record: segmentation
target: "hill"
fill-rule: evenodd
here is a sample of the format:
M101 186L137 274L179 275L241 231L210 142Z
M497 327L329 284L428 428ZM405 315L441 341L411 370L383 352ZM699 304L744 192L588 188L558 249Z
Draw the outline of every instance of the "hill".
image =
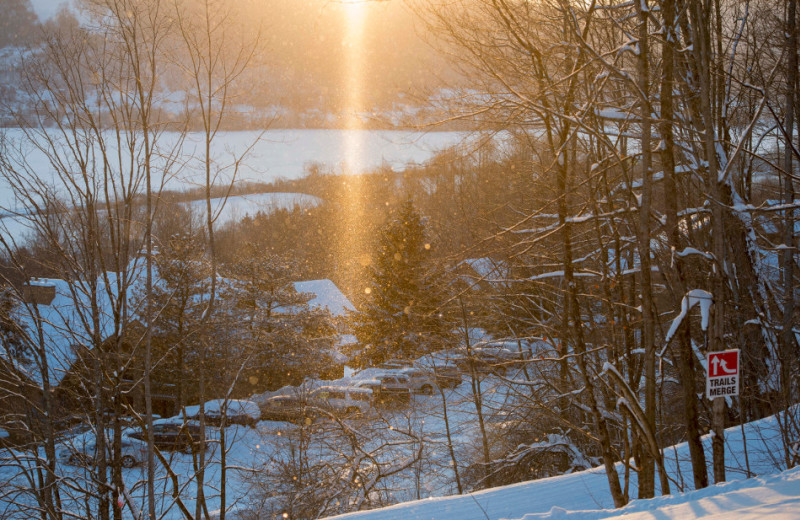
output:
M428 520L571 519L590 520L616 518L627 520L656 519L661 520L707 518L743 519L770 518L800 518L800 468L779 472L775 453L779 454L779 431L774 416L748 424L744 428L734 427L726 430L726 456L729 482L699 490L692 490L688 445L682 444L665 449L664 454L675 494L648 500L635 500L622 509L614 510L604 470L600 467L571 474L495 488L459 496L453 496L409 502L377 510L356 512L330 518L368 520ZM711 438L709 434L703 439L709 462L711 458ZM756 478L748 478L748 463L750 476L761 475Z

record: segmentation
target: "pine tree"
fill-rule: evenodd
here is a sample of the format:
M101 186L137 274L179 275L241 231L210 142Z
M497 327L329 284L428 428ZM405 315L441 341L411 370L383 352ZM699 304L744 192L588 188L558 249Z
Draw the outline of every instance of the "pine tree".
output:
M173 235L163 243L154 259L157 282L153 288L153 303L156 315L154 322L154 338L156 355L165 357L161 370L161 376L177 385L178 409L194 397L188 384L187 378L193 378L192 372L188 367L196 362L195 345L198 339L204 295L207 291L210 268L206 259L202 242L198 237L189 233L179 233Z
M246 256L228 267L226 274L227 280L222 292L225 310L235 338L228 332L229 340L217 342L221 345L236 344L242 346L235 351L220 349L216 353L226 355L222 362L238 359L243 368L238 386L247 395L289 384L297 384L307 377L317 377L328 368L335 330L329 312L322 309L313 309L308 305L313 295L297 292L292 282L297 280L297 265L273 255L264 255L251 249Z
M431 245L426 241L425 224L410 200L401 205L396 216L387 223L381 232L373 264L370 271L371 280L369 297L362 311L352 315L353 330L362 348L356 355L355 363L364 366L376 364L391 358L402 358L411 359L440 348L449 338L451 328L444 317L443 306L445 299L443 278L440 271L435 268L431 256Z

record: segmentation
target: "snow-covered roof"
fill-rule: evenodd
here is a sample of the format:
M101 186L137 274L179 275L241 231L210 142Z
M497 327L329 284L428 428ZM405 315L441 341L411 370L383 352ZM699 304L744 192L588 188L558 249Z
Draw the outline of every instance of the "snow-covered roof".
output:
M77 358L77 348L91 349L93 345L92 337L91 300L87 290L88 284L55 279L31 279L30 286L55 288L55 296L49 304L19 304L15 310L15 316L30 338L32 344L37 344L37 325L41 327L44 340L45 360L35 356L27 363L17 363L17 368L33 382L39 385L43 384L43 361L47 362L47 377L51 386L58 386ZM309 303L311 308L326 308L335 316L344 316L347 311L354 310L354 306L332 281L325 279L293 283L297 292L310 293L314 296ZM98 280L97 301L100 316L99 335L104 340L115 332L113 309L118 300L117 273L109 272ZM140 261L138 265L133 262L130 268L134 278L128 282L128 298L134 297L137 292L135 288L141 281L142 266ZM160 282L154 272L155 284Z
M327 279L315 280L296 282L293 284L296 291L300 293L309 293L315 296L308 302L311 309L326 309L334 316L343 316L349 311L354 311L355 307L331 280Z
M91 297L87 290L87 286L58 279L38 279L32 280L31 285L42 287L55 287L55 296L49 305L41 304L19 304L14 311L15 317L30 339L31 344L37 345L38 326L42 329L45 358L34 356L30 363L17 363L17 368L36 384L42 385L44 381L43 362L47 362L47 379L51 385L57 386L61 381L77 358L77 348L91 348L93 325L90 317ZM117 300L117 273L107 273L108 286L103 277L98 281L97 294L97 305L99 309L99 335L104 339L114 334L113 302Z

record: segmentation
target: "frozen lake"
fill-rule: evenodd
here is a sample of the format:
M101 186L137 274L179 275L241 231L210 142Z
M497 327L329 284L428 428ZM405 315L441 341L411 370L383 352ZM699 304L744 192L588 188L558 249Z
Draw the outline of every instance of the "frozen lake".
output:
M220 132L214 142L211 153L214 161L213 173L216 185L224 185L231 181L234 173L233 163L240 162L235 182L269 182L278 179L296 179L306 175L311 165L319 166L320 171L341 174L356 174L370 172L382 166L401 171L406 165L423 163L431 159L436 152L469 140L468 134L460 132L421 132L378 130L300 130L283 130ZM167 159L158 159L156 163L154 185L162 184L165 189L178 190L195 188L204 185L205 174L201 159L203 155L203 136L199 133L189 133L179 146L179 134L166 132L160 138L157 152L176 159L169 168ZM63 183L53 177L54 170L47 155L27 141L21 129L4 129L2 133L12 162L19 168L24 167L28 176L35 174L38 180L48 186L48 191L64 193ZM7 215L2 221L8 235L18 236L25 231L20 228L19 216L29 212L25 201L18 200L6 179L0 179L0 213ZM63 162L78 171L80 170L62 144L56 144ZM122 178L118 171L125 169L112 166L114 177ZM116 157L116 148L110 146L110 156ZM98 176L96 183L105 182Z

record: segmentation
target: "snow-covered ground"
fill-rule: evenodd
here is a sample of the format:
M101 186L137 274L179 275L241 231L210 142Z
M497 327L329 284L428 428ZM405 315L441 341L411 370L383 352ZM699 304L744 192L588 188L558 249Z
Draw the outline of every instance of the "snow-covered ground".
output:
M582 509L572 506L570 489L580 493L585 490L572 487L574 483L561 476L546 480L564 487L557 495L564 498L564 506L552 506L548 511L526 514L512 513L508 516L496 516L489 512L499 509L494 505L506 500L514 503L519 511L541 509L538 504L550 490L544 481L474 494L454 500L431 499L418 503L334 517L338 519L357 518L361 520L421 518L443 520L465 520L475 518L519 518L523 520L598 520L602 519L635 520L690 520L694 519L743 520L795 520L800 518L800 467L777 474L719 484L700 490L660 497L648 500L634 500L626 507L616 510L595 508ZM412 517L408 515L413 506Z
M603 467L461 495L457 495L447 448L440 396L415 396L413 406L345 421L347 431L332 421L324 421L311 437L323 439L317 449L329 449L336 438L354 432L364 437L363 447L374 452L377 462L389 465L403 463L418 446L412 438L427 439L423 459L386 480L383 490L389 502L399 504L386 508L352 513L338 517L365 520L469 520L537 518L553 519L566 518L596 519L614 517L629 519L730 518L760 518L768 514L784 514L775 518L800 518L800 472L778 473L783 467L779 430L773 417L726 431L728 484L694 492L688 448L684 443L664 450L673 495L649 501L634 501L622 510L614 510ZM267 499L276 482L264 480L296 446L296 425L264 420L254 428L235 426L227 428L227 504L231 513L252 511ZM478 426L467 381L446 393L451 430L459 466L467 461L470 449L476 446ZM193 512L198 489L191 454L167 453L180 484L180 496L189 510ZM220 450L218 445L208 452L210 459L204 487L210 511L220 507ZM508 396L497 378L487 377L483 385L485 412L490 415L503 410ZM139 466L122 470L126 486L137 507L144 507L146 469ZM172 483L165 469L159 466L157 489L164 495L159 507L168 519L182 517L172 498ZM0 490L26 486L18 465L5 456L0 469ZM63 464L58 472L79 482L87 477L86 469ZM77 490L71 498L68 488L63 499L79 511L86 498ZM6 496L0 505L10 518L20 518ZM710 438L705 438L707 457L710 462ZM635 497L635 473L629 484ZM18 500L30 499L22 495L13 495ZM219 431L212 429L213 436L219 439Z
M249 194L232 196L227 198L215 198L211 200L212 208L212 215L215 220L215 226L222 227L240 221L246 217L254 217L259 213L269 214L279 209L310 208L320 205L323 201L316 196L300 193L255 193ZM199 217L201 222L205 222L206 216L206 200L196 200L181 204Z
M674 494L650 500L634 500L624 508L614 511L605 473L602 467L576 473L500 487L459 496L449 496L405 503L377 510L356 512L330 518L361 520L424 520L567 519L596 520L610 518L629 520L686 520L698 518L747 520L765 518L800 519L800 468L780 473L780 446L778 427L773 417L740 427L726 429L726 460L728 482L694 491L687 444L683 444L664 450ZM704 438L707 460L711 461L710 435ZM764 475L758 478L747 479L747 462L752 476ZM749 460L745 461L745 445ZM636 489L634 476L632 490Z

